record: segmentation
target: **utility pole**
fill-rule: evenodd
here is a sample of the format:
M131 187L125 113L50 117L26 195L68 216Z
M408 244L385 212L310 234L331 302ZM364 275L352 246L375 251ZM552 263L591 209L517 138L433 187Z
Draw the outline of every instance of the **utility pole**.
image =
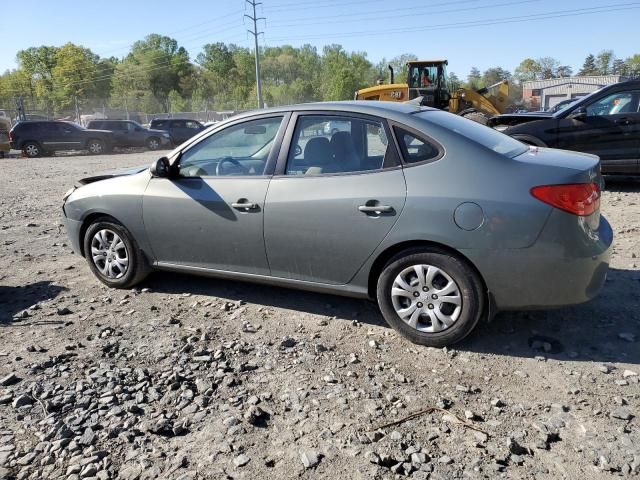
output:
M258 44L258 35L264 32L258 32L257 23L260 20L266 20L266 18L256 16L256 6L261 5L261 2L257 2L254 0L245 0L248 4L252 6L253 12L253 16L245 14L244 17L246 17L253 21L253 30L248 30L248 32L254 36L255 50L256 81L257 89L258 108L262 109L264 106L262 99L260 72L260 66Z

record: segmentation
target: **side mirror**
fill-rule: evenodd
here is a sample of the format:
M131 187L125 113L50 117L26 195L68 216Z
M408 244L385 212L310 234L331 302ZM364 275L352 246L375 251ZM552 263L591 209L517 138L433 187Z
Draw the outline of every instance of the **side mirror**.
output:
M568 118L582 121L586 119L587 115L587 111L585 107L580 107L572 111L568 116Z
M170 171L170 166L169 161L167 157L161 157L152 163L150 167L150 172L152 177L163 178L168 178Z

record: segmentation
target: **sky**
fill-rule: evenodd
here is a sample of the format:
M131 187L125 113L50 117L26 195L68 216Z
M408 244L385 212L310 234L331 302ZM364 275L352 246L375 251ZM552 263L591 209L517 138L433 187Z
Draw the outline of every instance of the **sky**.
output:
M366 52L368 59L374 63L405 53L413 53L422 59L445 58L449 60L449 69L463 79L474 66L482 70L498 65L512 72L525 57L552 56L578 70L588 54L611 48L620 59L640 52L640 1L608 0L340 0L261 0L256 13L267 20L259 22L260 44L266 46L311 44L321 49L323 45L339 43L348 51ZM242 15L252 12L244 0L191 0L185 3L166 0L139 2L128 0L92 1L82 0L22 0L17 4L28 22L4 21L0 30L0 72L16 67L16 52L31 46L50 45L58 46L71 42L88 47L101 56L124 57L132 43L151 33L171 36L187 49L194 60L204 43L225 42L253 48L253 38L246 32L253 24Z

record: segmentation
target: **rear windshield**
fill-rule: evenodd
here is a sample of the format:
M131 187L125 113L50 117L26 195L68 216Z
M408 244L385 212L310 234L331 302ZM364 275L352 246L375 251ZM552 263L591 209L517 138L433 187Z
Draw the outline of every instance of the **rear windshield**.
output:
M430 110L417 113L416 115L438 125L453 131L500 154L510 157L514 157L527 151L528 147L523 143L493 129L482 125L478 123L447 112Z

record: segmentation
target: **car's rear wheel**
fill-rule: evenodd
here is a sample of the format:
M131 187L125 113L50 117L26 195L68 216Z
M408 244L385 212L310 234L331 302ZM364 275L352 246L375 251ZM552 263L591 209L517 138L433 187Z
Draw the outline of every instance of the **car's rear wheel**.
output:
M147 140L147 148L150 150L157 150L160 146L160 141L157 137L152 137Z
M97 155L101 154L105 152L105 147L104 143L100 140L96 139L92 139L88 141L87 147L88 149L91 154Z
M26 156L30 158L32 158L39 157L43 152L40 146L37 142L28 142L23 145L23 151Z
M472 331L483 314L484 298L482 282L477 273L462 260L446 252L435 250L416 250L404 252L394 257L387 263L378 279L377 290L378 304L385 319L393 328L413 342L422 345L434 347L447 346L460 341Z
M102 283L115 288L128 288L142 281L148 273L148 267L144 256L138 247L131 233L122 225L107 217L96 220L87 228L84 238L84 250L85 256L93 273Z

